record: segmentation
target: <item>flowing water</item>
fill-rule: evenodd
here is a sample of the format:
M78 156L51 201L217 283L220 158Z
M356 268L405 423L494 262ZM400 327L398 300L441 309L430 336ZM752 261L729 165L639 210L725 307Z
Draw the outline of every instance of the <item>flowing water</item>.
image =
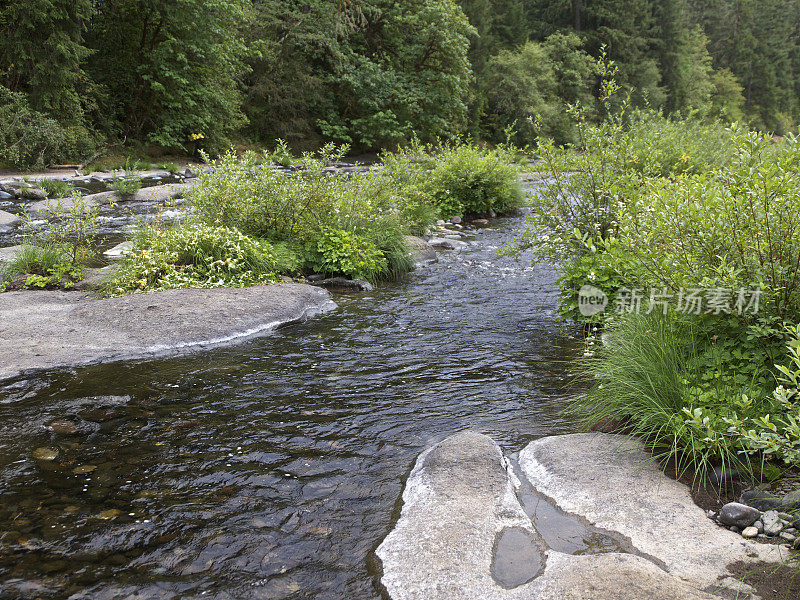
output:
M421 449L453 433L469 429L492 435L508 452L517 451L533 438L575 430L561 410L576 390L569 387L570 361L580 352L579 332L558 324L554 272L522 258L498 258L497 249L525 224L522 218L493 220L492 228L474 232L465 251L440 253L440 262L415 272L404 282L379 286L372 293L337 297L340 309L304 324L290 326L247 344L171 360L106 365L46 375L5 385L0 393L0 598L265 598L380 599L380 566L373 552L398 517L404 481Z

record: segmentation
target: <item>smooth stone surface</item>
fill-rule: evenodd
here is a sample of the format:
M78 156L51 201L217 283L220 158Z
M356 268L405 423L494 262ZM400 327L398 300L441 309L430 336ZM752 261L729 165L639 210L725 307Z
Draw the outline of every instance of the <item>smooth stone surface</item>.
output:
M20 223L20 219L17 215L0 210L0 226L9 227L13 227Z
M796 510L800 508L800 490L796 490L786 494L781 500L781 507L785 510Z
M22 245L16 245L12 246L0 248L0 263L4 262L8 262L12 260L17 253L22 249Z
M521 528L508 528L501 531L496 541L491 571L493 578L505 588L514 588L528 582L540 573L544 565L544 559L543 554L537 543L536 536L529 531Z
M80 290L96 290L101 288L112 279L119 269L119 264L112 264L102 268L86 269L84 272L84 279L75 285L75 289Z
M122 258L133 250L135 243L132 241L126 241L118 244L104 252L103 256L110 260L118 260Z
M742 532L742 537L747 538L754 538L758 536L759 532L759 531L756 527L750 526L751 527L746 527Z
M327 278L313 282L313 285L340 291L345 291L368 292L373 290L373 286L369 282L362 280L351 280L344 277L334 277L332 278Z
M137 202L166 203L175 199L184 197L187 191L192 188L194 184L182 183L177 183L141 188L129 196L123 197L113 191L102 192L84 196L83 200L87 208L108 205L119 202ZM31 212L47 213L47 205L45 201L33 203L30 208ZM73 200L69 197L61 200L61 204L66 210L75 206Z
M500 533L512 528L516 536L525 536L526 547L539 538L515 495L513 479L509 476L507 463L499 447L487 436L466 432L451 437L420 454L404 489L402 513L396 526L375 551L383 564L382 582L392 600L643 600L707 600L718 597L695 589L642 557L630 554L569 555L551 550L546 552L544 570L530 582L511 588L501 585L493 575L493 547L500 544ZM528 549L524 561L535 561Z
M466 248L467 244L461 241L453 240L442 238L433 237L428 240L429 245L435 248L439 248L456 250L460 250Z
M742 504L733 502L725 505L721 508L718 518L721 523L728 526L735 526L740 528L744 528L748 527L761 517L761 512L752 507Z
M411 258L417 266L420 266L438 262L438 255L432 246L423 239L415 236L405 236L404 240L408 249Z
M786 557L785 549L750 542L707 519L703 510L694 503L686 486L665 476L639 443L624 436L597 433L548 437L532 442L520 454L520 464L526 476L539 491L552 499L562 510L582 516L598 528L615 531L627 537L638 551L661 563L668 572L700 589L712 589L719 584L720 578L729 576L725 565L738 561L749 563L760 561L779 562Z
M236 289L178 289L106 299L95 299L80 292L32 291L0 293L0 354L4 359L0 364L0 380L17 376L27 371L169 355L238 342L264 333L284 324L299 321L337 307L326 290L303 284L284 284Z
M771 510L764 513L761 519L764 526L764 534L771 536L776 536L784 529L784 524L776 510Z

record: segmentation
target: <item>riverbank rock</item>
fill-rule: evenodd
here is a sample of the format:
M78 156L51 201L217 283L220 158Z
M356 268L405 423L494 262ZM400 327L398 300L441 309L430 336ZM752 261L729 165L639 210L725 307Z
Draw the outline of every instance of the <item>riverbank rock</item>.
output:
M104 257L109 260L119 260L132 251L134 247L134 241L126 241L120 243L102 253Z
M373 286L369 282L362 280L351 280L344 277L332 277L334 278L316 279L308 279L313 285L336 291L345 292L368 292L373 290Z
M194 186L190 183L174 183L142 188L128 196L121 196L113 191L109 191L86 195L83 199L84 205L89 208L109 205L113 203L146 203L165 204L173 200L184 197L188 190ZM30 209L32 213L44 214L48 212L46 201L32 203ZM72 209L75 203L68 197L60 200L61 205L66 209Z
M712 589L724 582L736 585L729 577L726 566L735 562L754 563L759 561L779 562L788 556L782 547L751 543L735 533L719 527L694 503L686 486L665 476L639 443L618 435L592 433L549 437L532 442L520 453L520 463L531 484L567 512L581 515L598 528L618 532L630 539L636 549L659 564L670 573L700 589Z
M300 321L336 307L327 290L305 284L283 284L237 289L178 289L99 300L81 292L31 291L0 293L0 380L11 378L29 371L177 354L238 342L272 330L283 324Z
M449 249L454 250L461 250L467 247L467 243L461 241L435 237L429 239L428 242L429 245L435 248Z
M119 264L112 264L105 267L99 268L89 268L84 271L84 278L75 285L75 289L83 291L97 290L103 288L114 276L119 269Z
M725 505L721 508L718 519L723 525L730 526L735 526L741 529L749 527L761 517L761 512L756 509L749 506L733 502Z
M0 248L0 263L6 263L11 261L22 248L22 245L16 245L12 246Z
M396 526L375 551L383 564L382 582L392 600L642 600L709 600L718 597L695 588L640 555L615 553L584 555L571 555L544 549L539 536L515 495L516 478L509 474L508 465L498 445L485 435L465 432L453 436L422 453L417 460L404 490L402 513ZM516 564L517 575L522 570L521 585L503 585L497 578L496 560L505 540L515 540L525 548L513 557L523 564ZM525 577L525 569L533 574L531 579ZM622 512L629 507L617 506Z
M17 215L0 210L0 227L13 227L20 223L20 219Z
M431 245L423 239L415 236L405 236L404 240L409 251L409 255L417 267L438 262L438 255Z

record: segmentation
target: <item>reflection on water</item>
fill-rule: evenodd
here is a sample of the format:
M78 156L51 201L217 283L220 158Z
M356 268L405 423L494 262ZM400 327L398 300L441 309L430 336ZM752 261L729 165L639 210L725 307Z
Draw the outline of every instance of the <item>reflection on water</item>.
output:
M553 272L523 259L497 258L496 251L523 222L520 218L499 221L499 229L475 234L467 251L441 255L441 262L412 275L406 283L381 286L371 293L341 298L338 311L241 346L168 361L100 366L18 382L0 391L0 597L143 598L379 598L371 552L391 528L404 481L419 451L434 442L465 428L489 434L511 452L535 437L574 430L560 413L569 391L567 363L577 350L576 332L564 329L557 323Z

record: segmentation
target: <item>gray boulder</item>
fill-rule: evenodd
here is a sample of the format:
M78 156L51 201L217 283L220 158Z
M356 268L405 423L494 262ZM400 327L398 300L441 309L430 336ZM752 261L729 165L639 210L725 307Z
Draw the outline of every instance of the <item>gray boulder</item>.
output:
M11 227L15 226L20 223L20 218L16 215L0 210L0 227Z
M435 248L439 248L455 250L461 250L467 247L467 243L460 241L434 237L428 240L429 245Z
M38 188L25 186L20 189L20 196L25 199L30 200L36 200L40 201L46 199L46 193L42 190Z
M719 514L718 518L721 523L727 526L735 526L741 529L747 528L757 521L761 516L761 512L754 508L740 503L732 502L723 506Z
M421 238L414 236L405 236L404 240L409 251L410 256L416 265L419 266L438 262L438 255L432 246L427 242Z

